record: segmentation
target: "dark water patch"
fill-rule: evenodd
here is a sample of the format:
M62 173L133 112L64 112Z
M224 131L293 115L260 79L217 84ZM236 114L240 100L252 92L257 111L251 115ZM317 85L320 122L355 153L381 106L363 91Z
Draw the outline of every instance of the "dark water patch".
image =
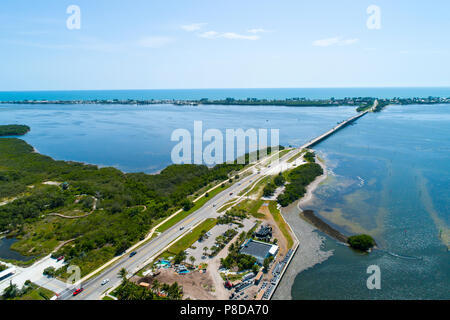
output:
M12 238L1 238L0 241L0 259L11 260L22 261L24 262L32 260L35 257L29 256L24 256L22 255L18 252L11 249L11 246L19 240Z
M332 227L325 222L314 214L314 211L310 210L304 210L304 211L300 213L300 216L320 230L326 234L337 240L341 242L346 243L348 238L337 230Z

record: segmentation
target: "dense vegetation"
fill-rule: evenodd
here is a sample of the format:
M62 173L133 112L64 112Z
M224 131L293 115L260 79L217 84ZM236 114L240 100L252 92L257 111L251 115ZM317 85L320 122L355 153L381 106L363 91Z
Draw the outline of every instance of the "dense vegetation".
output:
M243 168L243 164L221 164L210 168L200 165L172 165L163 170L160 174L152 175L141 173L126 174L114 168L104 168L72 162L56 161L46 156L33 152L33 148L24 141L14 138L0 140L0 199L18 197L15 201L0 207L0 232L9 231L9 235L17 237L19 241L14 244L13 248L26 255L41 256L49 253L62 241L74 240L58 251L54 256L64 255L67 260L81 267L82 274L88 273L114 256L123 252L133 243L144 238L153 223L182 207L186 208L191 205L185 199L190 195L214 182L227 179L229 174ZM98 200L95 210L87 217L76 219L67 219L48 215L52 213L80 216L91 212L92 208L88 209L94 198ZM64 188L53 185L42 185L43 181L67 182ZM84 197L82 201L77 202L80 196Z
M266 185L263 190L263 196L265 197L269 197L273 196L274 193L277 188L278 187L283 186L285 183L285 179L282 173L281 172L270 181L266 184Z
M277 201L281 206L285 207L294 202L303 196L306 192L306 188L309 184L315 180L315 178L323 174L323 171L320 165L316 163L307 163L296 168L291 171L288 175L288 179L290 183L286 185L284 192L277 197Z
M227 269L236 269L240 271L252 269L256 270L259 269L256 258L250 255L244 254L239 253L241 246L247 238L251 237L254 230L251 230L247 232L242 232L239 236L238 240L230 245L227 257L220 259L221 266Z
M0 300L48 300L55 294L52 292L44 288L40 287L28 280L27 280L21 289L18 288L16 284L9 283L11 284L3 291L3 296L0 296Z
M181 300L183 296L183 292L182 287L179 286L177 282L173 283L172 285L164 284L159 284L155 279L151 289L139 286L139 285L124 278L122 282L118 288L114 291L114 295L120 300ZM159 296L158 293L164 293L164 297Z
M314 163L315 161L315 153L310 151L307 151L304 155L303 157L306 162L310 163Z
M351 236L348 239L348 244L353 248L362 251L366 251L373 247L375 243L374 239L369 235L363 234L359 235Z
M30 131L30 127L23 125L1 125L0 128L0 136L5 136L24 135Z

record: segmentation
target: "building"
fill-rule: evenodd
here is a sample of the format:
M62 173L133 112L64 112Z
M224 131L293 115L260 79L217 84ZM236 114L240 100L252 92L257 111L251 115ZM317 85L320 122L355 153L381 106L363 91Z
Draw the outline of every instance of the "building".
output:
M265 259L270 256L274 256L275 257L278 251L278 246L276 245L255 240L249 239L241 246L240 253L250 255L257 259L258 264L262 265Z
M16 269L15 267L11 267L1 272L0 273L0 280L3 280L15 274L16 273Z
M268 225L262 225L258 231L254 234L258 239L266 241L270 241L272 237L272 227Z

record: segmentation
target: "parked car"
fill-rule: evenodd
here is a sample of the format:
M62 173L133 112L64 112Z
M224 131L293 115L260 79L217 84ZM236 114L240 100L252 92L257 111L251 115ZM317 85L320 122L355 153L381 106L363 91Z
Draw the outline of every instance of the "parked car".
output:
M57 260L58 262L64 259L64 256L61 256L57 258Z

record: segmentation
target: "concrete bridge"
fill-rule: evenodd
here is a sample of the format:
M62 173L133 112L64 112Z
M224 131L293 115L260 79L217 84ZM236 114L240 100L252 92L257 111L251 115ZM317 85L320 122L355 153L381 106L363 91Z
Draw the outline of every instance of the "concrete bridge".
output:
M332 129L317 137L302 146L302 150L304 148L308 148L312 147L322 141L326 139L330 136L334 134L334 133L352 123L358 119L362 117L368 113L374 110L378 104L378 100L375 100L374 105L369 109L365 111L361 112L354 116L340 123Z

